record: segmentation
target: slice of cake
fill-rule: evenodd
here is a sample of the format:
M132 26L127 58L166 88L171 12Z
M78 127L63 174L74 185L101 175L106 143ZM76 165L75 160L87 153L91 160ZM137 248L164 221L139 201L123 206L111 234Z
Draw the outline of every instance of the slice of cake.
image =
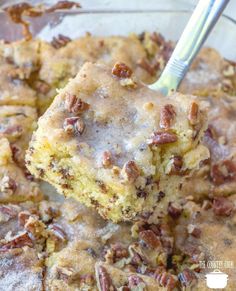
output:
M132 77L132 70L123 63L116 63L112 70L104 65L87 63L83 67L75 79L71 80L65 88L61 90L51 106L39 121L39 127L34 136L27 155L27 162L28 168L32 173L55 186L59 192L67 196L72 196L86 205L95 207L104 218L109 218L115 221L132 219L138 214L150 213L157 207L161 209L165 207L170 197L176 196L185 175L198 166L200 161L208 157L208 149L199 143L207 126L206 117L202 109L202 105L197 103L196 98L176 93L168 97L162 97L158 92L152 91Z

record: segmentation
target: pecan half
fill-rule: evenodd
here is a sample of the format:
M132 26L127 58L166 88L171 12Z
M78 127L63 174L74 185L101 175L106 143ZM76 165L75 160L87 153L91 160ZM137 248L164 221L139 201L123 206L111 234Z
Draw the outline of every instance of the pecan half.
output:
M67 45L71 40L70 38L61 34L59 34L58 37L53 37L53 41L52 39L51 44L54 48L58 49Z
M157 235L151 230L144 230L139 233L139 238L145 242L148 246L154 249L159 247L161 246L161 242Z
M25 246L33 247L33 243L27 232L23 232L19 234L6 243L2 245L0 245L0 250L5 250L17 248L21 248Z
M104 168L110 168L108 167L112 166L112 156L110 151L105 151L103 154L102 161L102 165L103 163Z
M130 78L133 72L132 72L131 68L129 68L126 64L122 63L116 63L112 69L112 74L120 78L126 79L124 78Z
M119 244L113 244L110 249L107 250L105 257L106 261L110 263L114 263L118 261L123 258L127 258L129 255L128 250L121 245Z
M150 139L148 139L147 143L150 145L161 145L171 143L173 143L177 141L177 137L175 133L170 132L166 131L157 131L153 133Z
M227 216L231 215L232 212L234 208L234 203L228 199L224 197L215 197L213 201L213 211L215 215L220 216Z
M83 112L89 109L89 104L83 101L79 98L76 97L76 95L68 93L66 93L65 100L65 108L71 113L78 114Z
M171 124L175 117L176 113L173 105L169 104L166 104L162 109L160 113L160 127L164 129L166 129L170 128Z
M140 171L136 163L134 162L136 161L128 161L128 162L124 164L122 171L122 173L126 180L127 180L132 183L139 177L140 173Z
M114 291L116 290L114 286L110 277L110 276L105 268L106 267L100 266L97 267L98 280L99 290L104 291Z
M63 124L63 127L66 132L70 134L72 133L82 135L84 131L85 127L85 125L83 121L80 117L68 117L70 118L66 118Z
M189 109L188 118L190 124L192 125L196 125L199 121L199 107L197 103L196 102L192 102Z

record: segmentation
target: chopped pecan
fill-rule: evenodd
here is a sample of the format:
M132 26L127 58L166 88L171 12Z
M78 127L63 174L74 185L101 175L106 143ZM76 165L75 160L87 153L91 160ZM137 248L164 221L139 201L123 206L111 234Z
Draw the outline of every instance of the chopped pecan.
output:
M74 270L73 268L65 267L57 267L56 272L56 278L64 281L68 284L71 284L74 280L76 275Z
M91 274L87 274L80 276L80 282L89 286L92 286L94 283L94 276Z
M192 125L196 125L199 121L199 107L197 103L196 102L192 102L190 106L189 112L188 115L188 119L190 124Z
M118 77L123 79L128 78L130 78L133 72L132 72L131 68L129 68L126 64L122 63L116 63L113 68L112 70L112 74Z
M85 125L83 121L80 117L68 117L70 118L66 118L63 125L64 130L68 133L73 133L81 135L84 131L85 127Z
M147 72L152 76L155 76L160 65L159 62L155 62L154 64L150 64L150 62L145 58L143 58L137 61L137 65L143 69Z
M221 162L221 163L213 165L211 168L211 176L212 180L215 185L220 185L226 183L226 182L230 182L236 179L236 166L234 162L230 160L225 160Z
M52 39L51 44L54 48L58 49L67 45L67 42L68 44L71 40L70 38L65 36L61 34L59 34L58 37L53 37L53 41Z
M68 93L66 93L65 100L65 107L70 113L79 114L89 109L89 104L83 101L79 98L76 97L76 95Z
M98 283L97 281L99 288L100 286L99 290L104 291L114 291L116 290L114 286L110 277L110 276L104 266L98 266L97 270L98 276Z
M107 250L105 257L107 261L111 263L115 263L121 259L123 258L127 258L129 255L128 250L126 248L119 244L113 244L109 250Z
M24 211L19 212L18 217L18 222L20 226L24 226L27 221L31 215L31 214L28 210L24 210Z
M105 151L103 154L102 163L104 167L104 168L108 168L112 166L112 156L110 151Z
M147 286L146 285L142 278L136 275L132 275L128 277L128 287L132 289L130 290L136 289L141 290L145 290L143 289Z
M200 238L201 232L201 231L196 225L190 224L187 226L187 229L188 233L197 238Z
M175 110L173 105L169 104L166 104L162 109L160 113L160 127L164 129L166 129L170 128L172 122L176 114Z
M166 131L157 131L155 132L154 132L149 140L147 141L149 145L161 145L171 143L173 143L177 141L177 137L175 133L170 132Z
M163 36L162 35L162 34L154 32L150 35L150 39L154 42L159 46L163 46L161 45L165 44L165 40Z
M51 89L50 85L43 81L39 80L38 79L35 83L35 88L37 91L38 92L43 94L47 94L50 90Z
M181 214L183 210L181 206L176 202L169 202L168 209L168 214L174 219L178 218Z
M18 146L14 144L11 144L10 146L11 148L13 160L17 163L19 163L20 160L22 155L22 149Z
M16 215L17 217L17 213L18 213L16 208L12 206L2 205L0 205L0 213L2 213L6 215L11 218L15 217Z
M67 236L65 232L60 225L54 223L54 224L49 225L49 227L48 227L51 233L54 237L57 237L55 238L62 241L66 241L67 240Z
M12 179L12 178L8 176L4 176L0 182L0 192L7 193L10 195L14 194L17 189L17 185L16 181Z
M156 274L155 279L159 282L160 286L166 287L168 291L169 290L172 290L177 286L178 282L178 281L177 277L165 271L158 274Z
M2 128L0 128L0 132L3 134L8 135L15 137L20 137L22 135L23 131L23 127L20 125L13 125L5 128L4 127Z
M213 201L213 211L215 215L220 216L227 216L231 215L231 214L234 209L234 203L228 199L224 197L215 197Z
M140 171L136 163L134 162L136 161L128 161L128 162L124 164L122 171L123 175L125 178L127 180L132 183L139 177L140 173Z
M184 287L191 286L189 285L194 285L196 283L197 279L197 278L193 271L189 269L184 269L178 276L179 280Z
M151 230L143 230L145 231L141 231L139 234L140 239L145 242L148 246L154 249L157 248L161 246L161 242L158 236Z
M21 248L25 246L33 247L33 243L27 232L22 232L14 237L9 241L1 245L0 246L0 250L5 250L17 248Z
M183 158L180 156L175 156L171 158L171 169L170 173L175 174L179 174L181 171L183 164Z

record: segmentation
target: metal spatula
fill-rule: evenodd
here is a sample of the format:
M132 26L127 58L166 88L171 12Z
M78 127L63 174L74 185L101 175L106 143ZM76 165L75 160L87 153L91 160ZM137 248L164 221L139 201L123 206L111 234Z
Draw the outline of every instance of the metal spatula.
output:
M205 41L220 16L225 8L229 1L230 0L200 0L194 11L177 44L173 52L171 57L162 73L160 77L156 82L149 86L149 88L159 91L164 95L168 95L171 91L175 91L180 84L193 60ZM177 23L172 25L178 25Z

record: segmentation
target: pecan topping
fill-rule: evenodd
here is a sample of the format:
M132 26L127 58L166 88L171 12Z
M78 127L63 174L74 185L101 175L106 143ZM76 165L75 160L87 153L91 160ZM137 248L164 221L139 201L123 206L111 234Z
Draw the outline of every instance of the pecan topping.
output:
M188 117L189 123L192 125L196 125L199 121L199 107L197 103L193 102L192 102L189 110Z
M99 282L98 283L100 287L99 290L104 291L114 291L116 290L114 286L113 285L112 281L107 271L104 266L100 266L97 268L98 278Z
M0 212L4 214L8 214L7 215L13 218L14 217L17 215L17 210L15 208L5 205L0 205Z
M197 238L200 238L201 232L201 231L196 225L190 224L187 226L187 229L188 233Z
M180 173L181 169L183 165L183 158L180 156L175 156L171 158L171 173L176 174Z
M157 131L155 132L154 132L149 140L147 141L149 145L161 145L171 143L173 143L177 141L177 137L175 133L170 132L166 131Z
M57 273L57 279L59 279L64 281L68 284L71 284L73 281L75 276L75 272L72 268L66 267L68 268L64 267L57 267L56 271Z
M10 195L14 194L17 188L17 183L12 178L8 176L4 176L0 182L0 192L7 193Z
M170 104L166 104L162 109L160 115L160 127L164 129L166 129L170 128L172 122L176 114L175 109L174 111L174 106Z
M51 89L50 85L43 81L39 80L35 83L35 88L37 91L38 92L43 94L47 94L50 90Z
M224 197L216 197L213 201L213 211L215 215L220 216L227 216L231 215L232 212L234 208L234 203L228 199Z
M28 232L23 232L19 234L6 243L0 246L0 250L5 250L17 248L21 248L25 246L33 247L33 243L32 241L27 233Z
M80 278L81 283L83 283L89 286L92 286L94 283L94 276L91 274L85 274L84 276L83 274Z
M83 101L79 98L75 97L77 96L69 93L66 93L65 102L65 108L71 113L78 114L83 112L89 109L89 104Z
M81 135L84 131L85 127L84 123L80 117L68 117L70 118L66 118L63 125L64 130L68 133L73 133Z
M123 167L122 172L126 180L127 180L132 183L139 177L140 173L140 171L137 165L134 161L128 161Z
M224 160L226 161L222 161L220 164L216 164L212 166L211 171L211 176L212 180L215 185L219 185L232 181L236 179L236 167L233 161L228 160Z
M128 287L132 289L131 290L138 288L136 289L140 290L144 290L144 289L146 285L143 280L143 279L136 275L132 275L128 277Z
M67 240L67 236L66 234L60 225L54 223L54 224L49 225L49 227L48 227L51 232L53 235L54 236L58 239L62 241L66 241Z
M138 60L137 65L143 69L147 72L152 76L155 76L157 72L157 71L159 68L160 64L157 62L153 64L149 64L151 63L145 58L141 58L143 59Z
M183 272L178 275L179 281L180 281L182 285L186 287L191 285L195 283L196 283L197 279L196 274L195 276L194 272L189 269L184 269Z
M143 230L145 231L141 231L139 234L140 239L144 241L148 246L154 249L159 247L161 246L161 242L157 235L151 230Z
M22 135L23 131L23 129L21 125L13 125L11 126L10 126L6 128L2 128L2 131L0 128L1 133L8 135L10 135L14 137L20 137Z
M132 72L131 68L129 68L126 64L122 63L116 63L113 68L112 70L112 74L118 77L123 79L128 78L130 78L132 74Z
M156 274L155 279L159 282L160 286L166 287L169 289L167 290L172 290L176 287L177 283L178 280L177 280L176 276L173 275L164 271L165 272L159 273L161 274Z
M65 36L61 34L59 34L58 37L53 37L53 41L52 39L51 44L54 48L58 49L67 45L67 42L68 44L71 40L70 38Z
M111 263L114 263L118 261L123 258L127 258L129 255L128 250L119 244L113 244L109 250L107 250L105 257L106 260Z
M103 163L104 168L110 168L108 167L112 166L112 156L110 151L105 151L103 154L102 165Z
M29 211L26 210L24 211L19 212L18 217L18 222L20 226L24 226L27 221L29 218L31 214Z
M178 218L181 214L183 209L182 208L182 207L175 202L170 202L168 206L168 214L174 219Z

